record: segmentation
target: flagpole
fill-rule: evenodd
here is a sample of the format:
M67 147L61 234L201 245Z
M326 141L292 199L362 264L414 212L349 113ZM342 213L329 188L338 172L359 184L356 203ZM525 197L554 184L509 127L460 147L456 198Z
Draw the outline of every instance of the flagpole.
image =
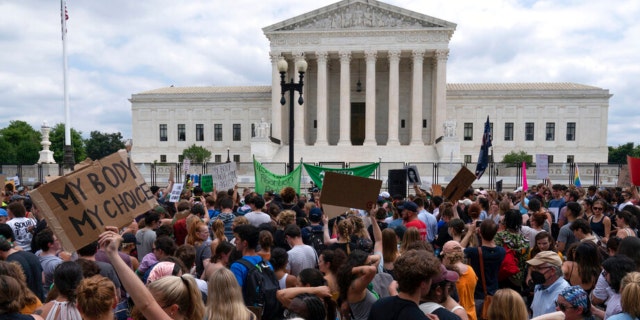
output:
M66 168L70 170L73 168L74 162L74 158L73 149L71 143L70 116L68 89L68 78L67 73L68 69L67 54L67 34L66 21L68 18L66 6L66 0L61 0L61 21L62 33L63 55L63 83L64 99L65 121L65 139L63 163Z

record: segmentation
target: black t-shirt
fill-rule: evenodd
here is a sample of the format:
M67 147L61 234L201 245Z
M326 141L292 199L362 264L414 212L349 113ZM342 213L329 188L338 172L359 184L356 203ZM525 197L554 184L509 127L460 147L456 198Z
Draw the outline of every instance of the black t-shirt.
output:
M402 299L397 296L393 296L380 299L374 303L369 314L368 320L389 320L400 319L405 320L412 319L429 319L419 308L415 302L408 300Z
M42 279L42 274L43 270L38 257L31 252L23 251L18 251L9 255L6 260L8 262L16 261L20 264L24 272L26 279L27 285L31 290L41 301L45 301Z
M462 319L459 316L443 307L444 308L439 308L433 311L432 314L438 316L438 320L458 320Z
M500 267L506 253L505 249L501 246L491 247L482 246L482 251L487 291L492 296L498 288L498 275ZM484 292L481 280L481 274L478 251L478 247L468 247L464 249L464 253L479 279L477 282L474 294L474 299L484 299Z

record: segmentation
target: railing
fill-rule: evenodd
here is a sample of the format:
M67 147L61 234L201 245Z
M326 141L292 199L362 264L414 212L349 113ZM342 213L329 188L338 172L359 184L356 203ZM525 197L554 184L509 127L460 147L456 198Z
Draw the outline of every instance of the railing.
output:
M387 189L387 180L388 170L401 169L409 165L416 165L424 187L428 188L433 184L447 185L464 165L471 171L475 171L476 163L437 162L416 162L412 163L394 162L381 162L379 168L372 174L370 178L383 180L383 188ZM210 168L221 163L190 164L189 170L185 173L181 163L137 163L136 166L149 184L162 186L167 184L171 171L175 174L175 182L183 182L187 174L207 174ZM508 191L522 185L522 171L521 166L514 166L501 163L490 163L481 179L475 181L473 186L494 189L497 181L502 181L503 190ZM44 164L42 165L0 165L0 174L10 177L18 176L22 184L31 186L37 182L57 176L63 175L64 171L60 164ZM617 185L619 174L625 168L623 164L578 163L582 185L586 187L591 185L608 187ZM561 164L551 163L549 167L549 179L554 183L572 185L576 167L576 163L565 163ZM255 182L253 162L239 162L237 166L238 185L242 187L253 187ZM368 163L350 162L320 162L311 164L324 167L339 168L357 167ZM287 170L287 164L283 162L262 163L267 169L276 174L285 174ZM540 183L543 180L536 177L536 168L533 164L527 171L527 180L529 185ZM311 186L311 179L303 169L301 185L305 188Z

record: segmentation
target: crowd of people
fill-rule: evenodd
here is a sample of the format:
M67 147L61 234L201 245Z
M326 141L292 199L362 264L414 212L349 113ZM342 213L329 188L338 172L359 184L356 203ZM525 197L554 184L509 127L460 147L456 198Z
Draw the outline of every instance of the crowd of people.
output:
M96 241L74 252L66 252L23 186L19 191L5 186L0 221L0 319L301 319L316 320L357 319L498 319L638 319L640 315L640 241L637 234L640 215L640 197L636 188L581 188L545 182L523 191L521 187L510 192L470 188L459 201L451 201L414 185L408 197L381 192L371 211L353 209L331 217L322 208L321 189L299 194L291 187L259 194L248 188L204 193L200 187L185 188L178 202L168 202L171 186L151 188L160 206L137 217L125 228L109 227Z

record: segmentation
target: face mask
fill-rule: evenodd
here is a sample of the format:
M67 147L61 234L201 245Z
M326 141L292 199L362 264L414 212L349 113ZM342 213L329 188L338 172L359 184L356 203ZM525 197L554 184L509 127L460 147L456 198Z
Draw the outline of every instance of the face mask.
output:
M531 273L531 277L533 284L537 285L540 284L544 284L546 280L545 275L537 271L532 271Z

